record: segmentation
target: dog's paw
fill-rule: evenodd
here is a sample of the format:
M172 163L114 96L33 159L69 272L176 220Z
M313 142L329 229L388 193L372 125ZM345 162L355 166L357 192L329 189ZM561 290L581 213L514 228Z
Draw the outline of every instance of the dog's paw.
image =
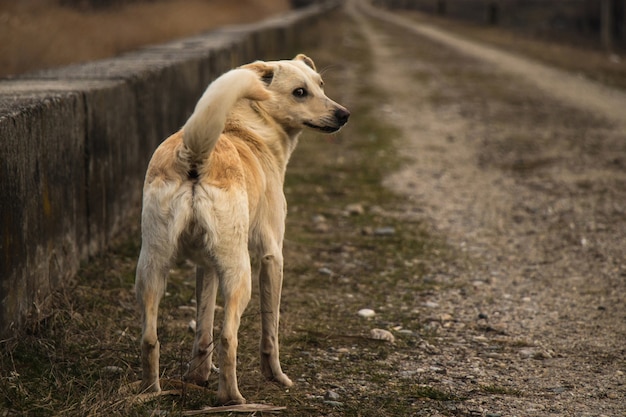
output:
M218 390L217 396L217 400L218 404L223 405L237 405L246 403L246 399L237 391L233 393L229 393L225 391Z
M281 373L277 375L273 375L271 379L276 382L286 387L290 387L294 385L292 381L286 374L282 373Z

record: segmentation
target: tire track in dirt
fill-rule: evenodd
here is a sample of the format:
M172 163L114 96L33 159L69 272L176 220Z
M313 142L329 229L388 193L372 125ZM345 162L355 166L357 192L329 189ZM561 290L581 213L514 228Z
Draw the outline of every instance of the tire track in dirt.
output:
M435 362L446 369L446 375L429 377L461 396L467 395L468 410L456 409L454 415L470 415L480 409L482 414L531 416L556 415L604 416L623 415L626 401L626 310L624 303L626 268L622 248L626 237L626 176L624 166L626 122L622 109L626 109L626 94L571 75L455 36L366 4L348 1L346 11L359 26L372 51L374 68L370 82L387 96L379 109L379 115L402 130L401 153L410 160L404 168L390 175L384 184L407 197L407 212L416 213L469 257L471 263L457 284L466 287L461 298L457 292L442 290L435 301L441 313L453 316L456 324L447 329ZM428 54L438 46L419 46L435 42L446 54L431 62ZM478 393L485 386L498 388L499 393ZM471 86L455 79L457 71L468 78Z
M375 8L368 2L359 3L360 10L369 16L395 25L420 36L426 37L447 47L452 48L460 53L482 60L497 67L498 71L508 72L522 78L570 105L586 110L592 111L620 125L622 129L626 129L626 93L560 70L484 45L473 42L443 31L435 27L419 23L381 9Z

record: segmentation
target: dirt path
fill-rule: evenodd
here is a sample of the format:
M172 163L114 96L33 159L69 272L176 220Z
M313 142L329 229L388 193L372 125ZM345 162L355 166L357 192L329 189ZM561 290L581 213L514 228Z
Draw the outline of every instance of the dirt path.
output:
M450 280L461 285L470 284L471 290L442 290L432 302L433 310L448 319L430 369L422 364L405 364L424 378L449 386L451 390L470 392L478 387L494 387L492 395L470 398L465 405L474 411L451 410L460 415L579 416L626 416L626 263L623 256L626 233L626 95L576 77L414 22L407 18L351 2L346 8L370 44L376 65L372 82L386 93L389 101L381 104L380 115L403 130L403 153L410 157L406 167L388 178L387 185L407 196L407 211L415 211L468 256L468 270Z

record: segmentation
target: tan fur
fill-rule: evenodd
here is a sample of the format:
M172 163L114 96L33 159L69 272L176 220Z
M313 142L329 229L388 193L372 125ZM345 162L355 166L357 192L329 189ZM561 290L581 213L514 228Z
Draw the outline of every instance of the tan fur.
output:
M238 390L236 371L237 334L241 316L250 299L252 274L259 277L262 329L260 349L262 373L269 379L290 387L293 382L283 373L279 360L278 328L280 299L283 276L283 259L282 252L286 204L282 188L287 163L303 128L310 127L326 132L338 131L347 121L350 112L325 96L322 81L311 59L301 54L289 61L256 62L228 72L217 79L208 87L183 129L166 139L156 150L149 165L145 178L142 218L142 246L136 273L136 293L142 309L142 388L147 391L159 391L159 344L157 334L158 305L165 289L169 269L177 258L186 258L196 262L197 331L186 379L199 384L206 383L211 369L214 346L213 325L216 294L219 286L225 301L224 318L218 351L219 377L218 400L222 404L246 402Z

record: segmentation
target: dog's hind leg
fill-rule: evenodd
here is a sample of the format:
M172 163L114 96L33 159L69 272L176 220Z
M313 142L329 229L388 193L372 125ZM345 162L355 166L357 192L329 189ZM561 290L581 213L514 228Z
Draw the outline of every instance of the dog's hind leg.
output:
M220 338L219 361L219 381L217 397L220 404L245 404L245 399L239 392L236 373L238 338L238 333L241 317L251 297L251 268L246 240L235 246L228 245L235 250L217 257L217 268L220 279L222 293L225 301L224 312L224 323Z
M159 304L165 290L169 266L166 262L160 262L143 246L142 248L137 267L135 287L137 296L142 312L142 337L141 341L142 365L142 381L141 390L145 392L157 392L161 390L159 382L159 343L157 335L157 321Z
M264 376L269 379L288 387L293 384L291 380L282 371L279 359L279 334L278 336L279 324L280 302L283 278L283 257L278 245L272 245L273 247L269 254L265 254L262 259L259 279L262 325L262 332L260 346L260 351L261 369Z
M195 338L189 370L184 378L199 385L204 385L208 379L212 365L212 358L215 347L213 333L214 316L218 283L217 276L213 268L205 268L197 267L196 274L197 324Z

